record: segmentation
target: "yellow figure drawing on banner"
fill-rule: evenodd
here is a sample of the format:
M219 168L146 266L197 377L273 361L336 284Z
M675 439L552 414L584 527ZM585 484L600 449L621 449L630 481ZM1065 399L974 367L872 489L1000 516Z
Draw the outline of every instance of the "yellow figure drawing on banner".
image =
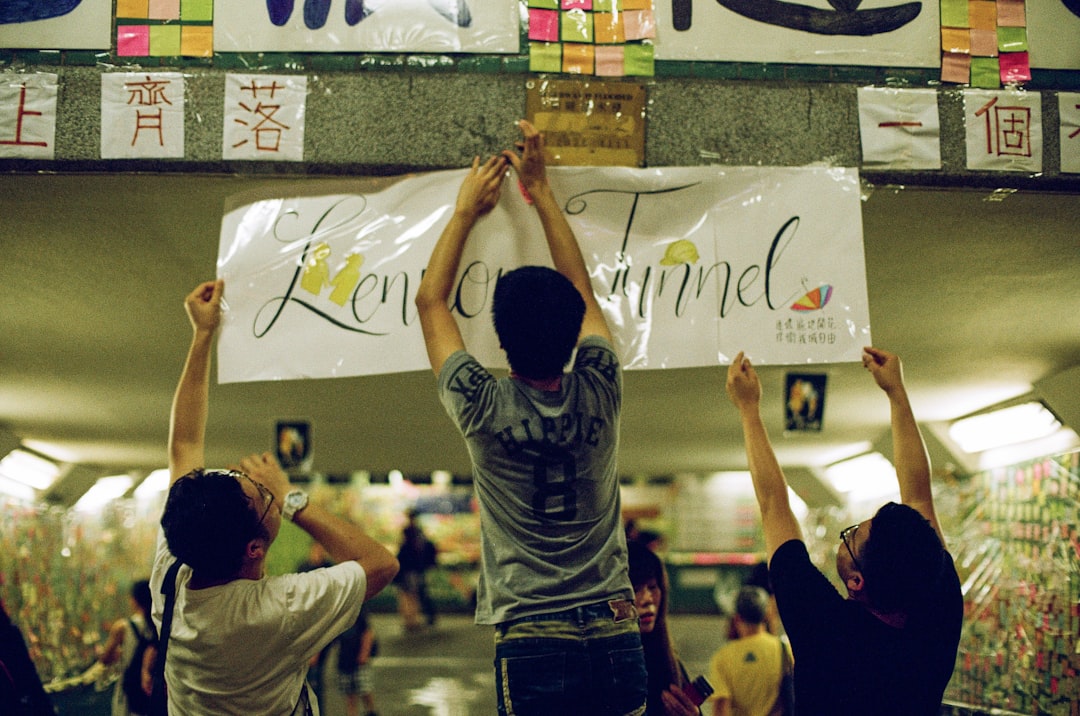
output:
M327 287L334 287L328 298L338 306L344 306L360 281L360 268L364 260L363 255L355 253L347 255L345 259L346 265L331 279L328 261L331 254L331 247L324 242L316 245L307 262L300 281L302 289L314 295L320 295L322 290Z
M685 263L690 264L694 264L698 262L700 257L697 249L694 243L685 239L681 239L674 242L667 247L665 254L660 264L664 266L673 266Z

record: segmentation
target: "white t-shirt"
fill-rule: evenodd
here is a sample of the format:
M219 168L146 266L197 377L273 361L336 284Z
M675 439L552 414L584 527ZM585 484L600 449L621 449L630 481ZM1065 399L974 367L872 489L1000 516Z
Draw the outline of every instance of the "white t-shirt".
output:
M300 699L310 659L356 621L366 592L366 575L358 562L348 561L332 567L256 580L238 579L227 584L196 590L186 588L193 571L186 564L177 571L176 600L166 661L166 675L170 714L292 715ZM159 530L156 554L150 581L153 600L152 618L160 632L165 599L160 590L166 572L175 559L169 551L163 532ZM310 694L314 715L319 715L317 700Z

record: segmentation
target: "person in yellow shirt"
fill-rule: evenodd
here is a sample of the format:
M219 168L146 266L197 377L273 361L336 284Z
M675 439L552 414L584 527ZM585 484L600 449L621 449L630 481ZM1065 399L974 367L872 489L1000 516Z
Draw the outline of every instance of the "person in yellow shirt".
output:
M790 646L767 630L768 595L761 587L745 586L740 589L736 602L733 623L737 637L717 650L710 660L709 679L715 689L712 698L714 716L767 716L784 713L781 695L782 676L792 670Z

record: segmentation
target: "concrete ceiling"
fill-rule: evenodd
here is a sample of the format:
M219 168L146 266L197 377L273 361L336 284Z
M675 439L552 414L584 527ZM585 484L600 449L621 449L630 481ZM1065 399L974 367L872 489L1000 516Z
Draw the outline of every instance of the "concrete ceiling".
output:
M221 210L225 197L274 180L216 176L110 175L4 175L0 184L0 428L51 457L78 464L86 475L149 470L164 466L169 404L191 334L181 299L197 283L214 275ZM1075 406L1077 397L1052 379L1080 363L1080 199L1077 195L979 190L877 187L868 192L863 211L871 325L875 344L901 354L918 418L929 423L948 420L1031 392L1039 380L1056 386L1057 398ZM312 421L316 471L328 473L400 469L407 474L441 469L468 473L468 455L436 399L432 375L423 372L347 379L213 385L207 454L211 464L226 464L249 452L270 449L276 420L300 418ZM667 474L745 468L739 422L723 391L723 368L627 372L620 470L627 474ZM783 465L818 468L888 434L887 402L859 364L826 366L829 382L824 431L817 434L782 434L782 368L764 369L768 424Z

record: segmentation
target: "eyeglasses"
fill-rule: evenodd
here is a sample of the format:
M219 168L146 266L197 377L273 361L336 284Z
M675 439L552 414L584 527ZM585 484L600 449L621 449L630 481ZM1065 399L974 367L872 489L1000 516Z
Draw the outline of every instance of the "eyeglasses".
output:
M235 477L244 479L253 484L260 495L266 506L259 520L259 524L262 525L274 501L274 495L270 490L260 483L254 480L244 473L239 471L230 470L229 474Z
M856 532L860 525L858 523L843 529L840 533L840 537L852 560L856 568L861 573L863 570L850 545L849 538L851 536Z

